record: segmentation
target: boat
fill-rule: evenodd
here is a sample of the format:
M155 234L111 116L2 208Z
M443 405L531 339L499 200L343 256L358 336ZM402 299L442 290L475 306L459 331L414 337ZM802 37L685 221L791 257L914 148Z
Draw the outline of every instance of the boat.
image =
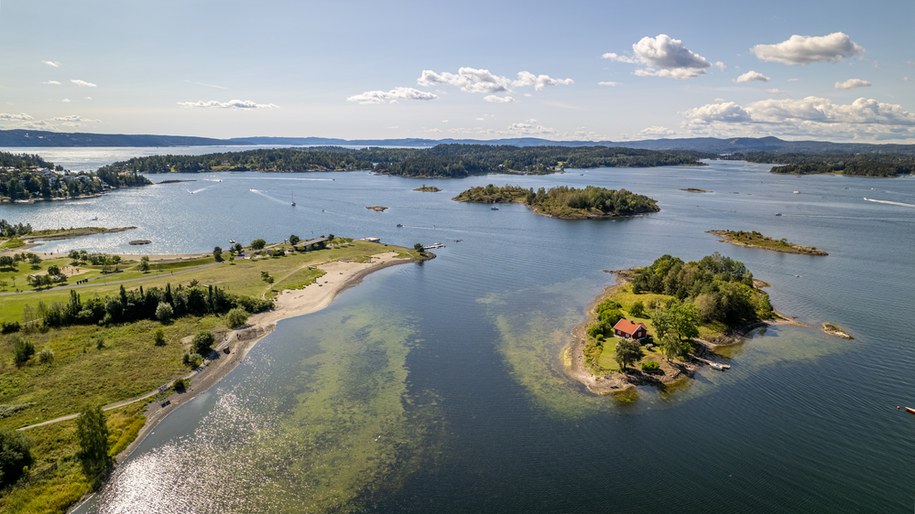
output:
M774 214L776 215L774 216L782 216L782 213L778 212Z
M99 219L97 218L99 217L95 216L91 218L90 221L95 221Z
M795 190L794 189L793 194L799 194L800 192L799 190Z
M914 409L910 407L906 407L905 410L907 412L910 414L911 414L915 415L915 409Z
M144 245L149 244L153 241L144 239L140 239L138 240L133 240L129 241L130 246L131 245Z
M231 244L236 244L237 242L236 240L232 239L230 239L229 242Z
M497 211L499 210L499 208L494 206L490 208L492 209L490 210Z
M398 228L402 228L403 226L403 225L399 223L395 226Z
M291 196L291 206L294 207L296 206L296 203L294 199L294 193L292 193Z

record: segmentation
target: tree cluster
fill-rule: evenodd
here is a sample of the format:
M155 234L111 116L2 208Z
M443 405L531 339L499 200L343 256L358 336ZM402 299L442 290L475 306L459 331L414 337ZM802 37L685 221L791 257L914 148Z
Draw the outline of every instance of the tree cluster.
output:
M685 262L678 258L667 255L660 257L650 266L637 270L632 277L633 291L637 293L648 292L670 295L694 305L702 322L721 322L730 328L737 328L748 323L770 318L773 312L768 297L765 293L754 288L752 275L742 262L722 256L717 252L698 261Z
M187 286L179 285L174 289L168 284L163 288L156 287L127 290L122 285L117 296L94 297L84 301L75 290L71 290L69 301L65 303L55 302L47 305L40 301L36 310L27 309L25 325L37 321L48 327L60 327L78 324L108 324L135 321L143 319L155 319L167 322L173 318L188 315L201 316L209 314L223 314L236 307L242 308L248 312L260 312L272 308L272 301L231 294L216 286ZM162 313L171 310L167 315Z
M24 224L20 223L14 224L8 222L4 219L0 219L0 237L9 238L28 234L32 232L32 226L29 224Z

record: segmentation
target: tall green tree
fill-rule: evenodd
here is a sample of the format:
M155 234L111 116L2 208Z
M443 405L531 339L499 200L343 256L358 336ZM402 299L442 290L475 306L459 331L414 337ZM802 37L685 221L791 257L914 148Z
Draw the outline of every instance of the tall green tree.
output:
M641 347L638 341L629 339L620 339L615 346L615 359L621 370L625 370L629 366L639 360L643 356Z
M76 431L80 449L78 456L81 462L84 473L94 488L98 487L111 469L113 462L109 452L108 430L105 417L100 406L90 407L83 411L76 421Z

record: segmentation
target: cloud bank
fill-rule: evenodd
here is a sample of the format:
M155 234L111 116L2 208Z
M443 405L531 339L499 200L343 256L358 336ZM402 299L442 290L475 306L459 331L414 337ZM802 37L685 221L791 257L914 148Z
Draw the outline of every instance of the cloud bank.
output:
M192 101L176 102L179 106L187 108L209 108L232 109L252 110L255 109L274 109L279 107L273 103L265 104L260 104L250 100L245 100L233 99L226 102L222 102L214 100L206 101Z
M907 111L900 105L881 102L874 99L859 98L848 104L836 103L829 99L810 96L802 99L768 99L741 105L734 102L717 102L690 109L684 113L684 125L695 134L725 134L753 132L764 134L779 134L854 139L899 139L915 137L915 113Z

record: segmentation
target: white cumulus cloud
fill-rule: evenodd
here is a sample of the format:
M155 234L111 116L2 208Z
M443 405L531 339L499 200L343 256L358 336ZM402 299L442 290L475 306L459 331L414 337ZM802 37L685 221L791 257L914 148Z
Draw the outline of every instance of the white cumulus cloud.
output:
M70 82L75 85L79 87L96 88L97 84L86 81L79 79L71 79Z
M872 84L868 81L863 79L855 78L851 78L844 81L835 83L834 86L835 89L852 89L864 87L870 87Z
M54 80L49 80L41 83L41 84L46 85L58 86L61 85L61 82Z
M737 83L745 83L753 81L768 82L770 78L761 73L756 71L751 70L735 78Z
M666 34L660 34L655 37L646 36L632 45L633 52L632 56L621 55L614 52L603 53L602 58L612 61L641 65L634 73L638 76L654 76L681 79L691 78L704 74L706 69L713 66L706 58L690 50L684 46L682 40L675 39ZM715 66L720 69L724 68L724 63L716 62Z
M42 60L41 62L46 65L55 68L59 68L61 64L61 63L57 61L47 60Z
M33 119L33 117L27 114L23 113L17 113L19 114L11 113L0 113L0 121L14 121L16 122L29 121Z
M61 102L65 103L69 103L72 101L68 98L63 98L61 101Z
M530 135L546 135L555 133L555 130L539 124L536 119L528 119L528 120L511 124L508 128L509 133L513 134Z
M368 91L348 97L346 101L362 104L368 104L395 103L399 100L418 100L423 101L434 100L439 97L432 93L408 87L397 87L388 91L378 90Z
M190 101L178 102L178 106L189 108L211 108L234 109L250 110L257 109L273 109L279 107L273 103L265 104L260 104L250 100L245 100L233 99L226 102L222 102L214 100L206 101Z
M424 86L447 85L455 87L465 92L493 95L499 93L510 93L512 87L519 88L531 87L538 91L550 86L567 85L575 84L572 78L557 78L544 74L537 74L527 71L519 71L514 80L508 77L496 74L487 69L467 67L460 67L457 73L447 72L437 72L433 70L422 70L421 75L417 80L418 84Z
M522 71L517 73L517 79L511 83L515 87L534 87L538 92L548 86L565 85L570 85L574 84L573 79L569 78L560 79L543 74L536 75L527 71Z
M650 137L654 138L661 137L666 137L674 135L674 131L662 126L650 126L640 131L639 134L644 137Z
M504 95L506 96L492 95L488 95L483 98L485 102L494 103L510 103L514 102L514 98L510 96Z
M824 36L809 36L793 35L787 40L774 44L757 44L750 49L760 60L778 62L791 65L804 64L820 61L829 62L836 62L844 58L851 57L864 51L863 47L852 41L848 35L842 32L835 32Z

